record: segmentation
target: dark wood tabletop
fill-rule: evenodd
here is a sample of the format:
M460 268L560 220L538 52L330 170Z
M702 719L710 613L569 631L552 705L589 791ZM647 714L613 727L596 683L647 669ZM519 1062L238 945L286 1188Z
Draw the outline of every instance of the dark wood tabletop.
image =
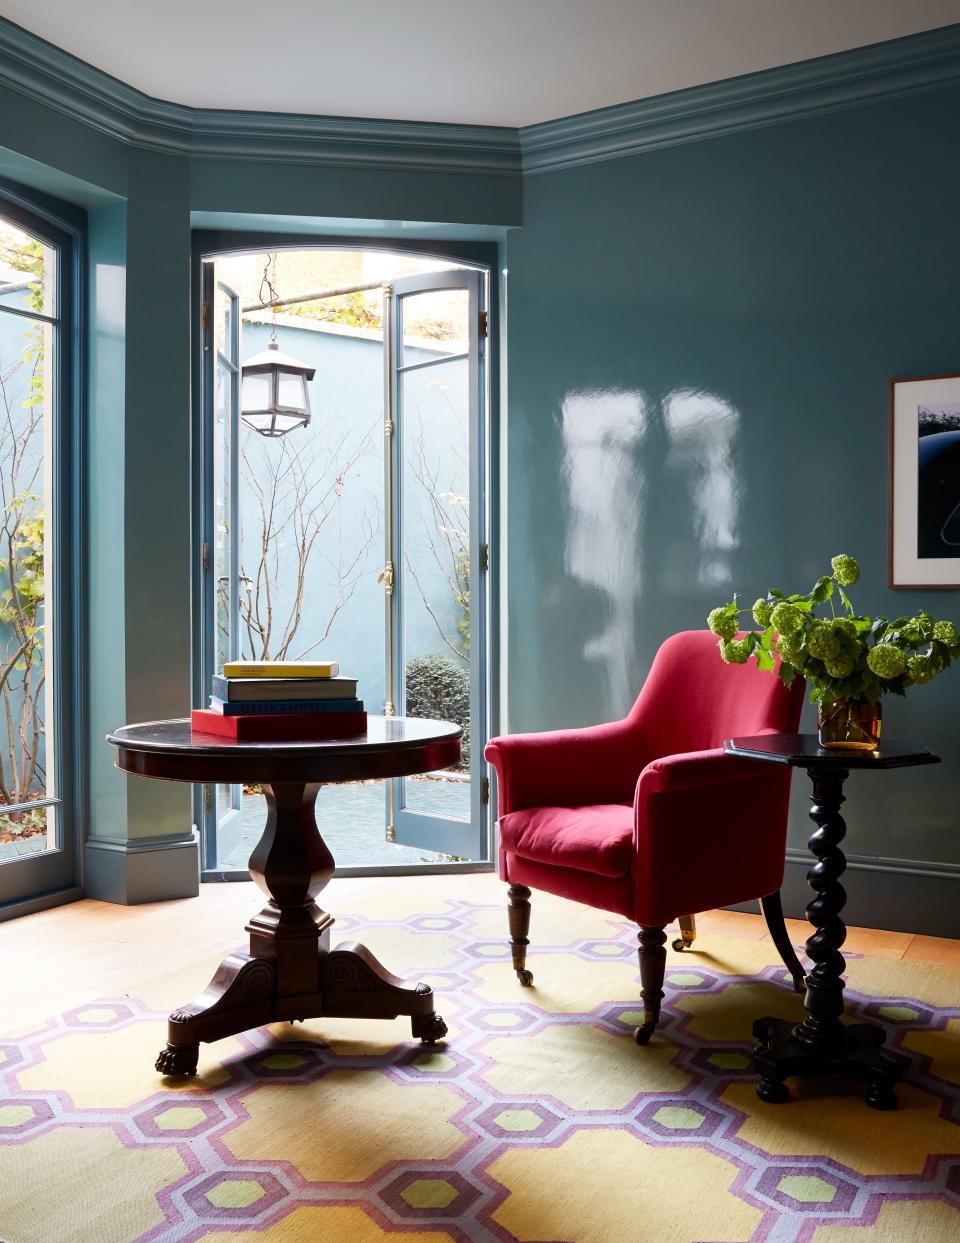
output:
M152 778L192 782L249 782L274 783L305 781L328 783L341 781L405 776L452 766L460 760L461 727L453 723L425 719L368 715L366 731L353 737L296 741L238 741L193 731L188 718L124 725L106 736L106 740L118 749L117 766L125 771Z
M871 751L822 747L816 734L769 734L729 739L724 742L724 750L728 755L779 763L802 768L831 766L841 769L883 769L941 762L940 758L923 746L905 741L882 741L878 747Z

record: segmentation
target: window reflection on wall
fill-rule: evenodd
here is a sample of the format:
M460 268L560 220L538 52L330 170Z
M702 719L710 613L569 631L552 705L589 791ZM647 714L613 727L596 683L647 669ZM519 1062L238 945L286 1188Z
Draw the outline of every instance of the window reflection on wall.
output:
M646 433L649 413L644 395L633 391L570 392L562 402L561 417L564 447L563 468L567 494L568 517L565 556L567 574L605 593L607 604L605 621L584 647L584 655L605 664L612 703L632 701L634 674L634 603L641 586L640 542L644 518L646 483L639 450Z
M663 402L663 415L668 444L665 466L669 478L672 469L681 478L689 496L691 521L698 552L696 576L697 586L726 586L732 579L731 555L738 545L738 525L741 503L741 487L738 477L735 454L740 415L726 400L710 392L691 390L673 390ZM685 543L690 533L682 532L681 537ZM687 573L691 563L685 558Z

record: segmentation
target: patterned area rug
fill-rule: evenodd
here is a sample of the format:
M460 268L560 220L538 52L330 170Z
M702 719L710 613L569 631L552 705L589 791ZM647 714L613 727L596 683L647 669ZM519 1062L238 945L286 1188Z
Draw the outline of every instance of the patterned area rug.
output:
M765 1105L755 1097L748 1057L752 1019L758 1015L800 1016L770 942L701 934L692 952L668 955L666 1012L654 1041L642 1050L630 1038L639 1010L634 930L617 919L535 893L531 956L536 987L522 990L510 969L503 906L405 891L397 881L336 919L341 939L363 939L391 969L431 981L451 1030L447 1043L429 1051L410 1041L408 1022L314 1021L271 1028L202 1048L198 1078L163 1080L152 1071L169 1009L199 990L196 969L145 981L129 996L95 1001L0 1040L0 1238L6 1243L126 1243L130 1240L299 1243L495 1241L856 1243L860 1241L960 1239L960 983L955 969L865 956L849 962L847 997L851 1017L880 1023L908 1067L897 1113L871 1112L855 1091L825 1082L798 1090L788 1105Z

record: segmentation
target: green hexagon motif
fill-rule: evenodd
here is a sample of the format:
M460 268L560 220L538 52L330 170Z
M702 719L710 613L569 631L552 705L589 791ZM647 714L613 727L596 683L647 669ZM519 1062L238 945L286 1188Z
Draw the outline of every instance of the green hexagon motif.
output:
M0 1108L0 1129L15 1128L35 1117L35 1112L29 1104L21 1105L7 1105Z
M683 972L677 972L670 975L668 978L669 983L676 986L687 987L702 985L704 981L702 977L693 973Z
M301 1068L305 1064L305 1059L302 1055L291 1053L274 1053L264 1058L260 1064L266 1068L273 1070L292 1070Z
M247 1208L265 1195L264 1188L252 1180L225 1179L206 1192L206 1199L216 1208L228 1209Z
M522 1016L511 1012L497 1012L495 1011L484 1015L484 1022L491 1027L500 1028L511 1028L517 1026L522 1020Z
M653 1115L653 1120L663 1126L671 1129L686 1130L695 1130L704 1122L704 1115L692 1109L681 1107L672 1107L664 1106Z
M203 1110L197 1107L181 1106L173 1106L154 1117L154 1125L161 1130L190 1130L205 1121L207 1116Z
M814 1175L807 1176L789 1175L783 1177L778 1184L777 1189L800 1203L811 1203L824 1204L832 1202L836 1195L837 1190L835 1186Z
M919 1019L919 1011L906 1006L890 1005L879 1007L878 1013L883 1017L893 1021L909 1021Z
M717 1052L709 1056L708 1060L711 1065L723 1070L739 1070L749 1068L750 1060L746 1055L733 1052Z
M401 1193L403 1199L413 1208L420 1209L435 1208L446 1209L459 1195L458 1190L444 1179L417 1179L406 1187Z
M497 1115L493 1121L505 1131L520 1132L528 1132L536 1130L542 1123L543 1119L531 1110L519 1109L508 1109Z
M429 1051L423 1053L414 1060L412 1064L417 1070L434 1073L447 1071L455 1067L456 1063L454 1058L442 1053Z

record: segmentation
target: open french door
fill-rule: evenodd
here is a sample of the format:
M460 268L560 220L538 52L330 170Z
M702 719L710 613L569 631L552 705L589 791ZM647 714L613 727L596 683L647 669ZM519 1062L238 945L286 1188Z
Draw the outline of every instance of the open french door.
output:
M488 566L487 521L484 493L486 459L484 392L486 334L485 279L481 272L459 269L398 279L384 290L385 345L387 697L385 711L403 715L441 715L432 705L461 701L461 721L465 726L463 772L413 780L395 779L388 788L387 835L396 843L478 861L486 856L486 804L488 800L483 749L486 733L486 578ZM431 339L431 324L452 321L455 327L442 341ZM445 435L430 435L442 426Z

